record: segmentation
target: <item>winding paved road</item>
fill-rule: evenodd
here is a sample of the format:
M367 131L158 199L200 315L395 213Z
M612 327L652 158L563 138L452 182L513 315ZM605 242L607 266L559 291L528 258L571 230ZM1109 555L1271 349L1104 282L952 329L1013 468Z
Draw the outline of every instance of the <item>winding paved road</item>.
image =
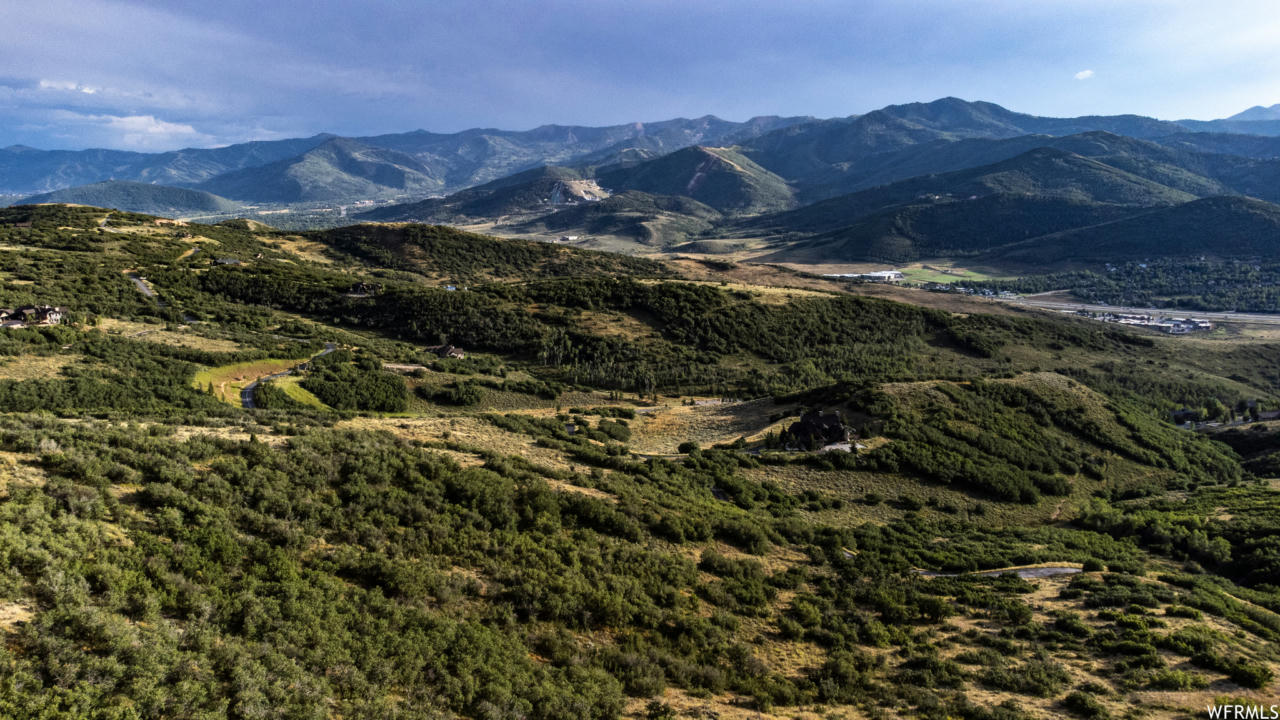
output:
M125 274L135 285L142 294L149 298L154 299L159 307L165 307L165 302L160 299L145 279L135 272L130 272Z
M290 375L301 366L306 364L317 358L328 354L337 349L336 343L325 343L324 350L305 361L301 362L296 366L282 372L269 375L256 379L242 389L241 396L242 406L246 409L255 409L256 407L253 398L254 391L259 383L276 379Z

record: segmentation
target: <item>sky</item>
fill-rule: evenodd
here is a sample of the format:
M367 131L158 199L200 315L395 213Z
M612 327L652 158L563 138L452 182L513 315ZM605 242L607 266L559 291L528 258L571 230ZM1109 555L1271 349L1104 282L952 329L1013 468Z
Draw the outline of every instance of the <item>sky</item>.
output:
M283 2L184 0L129 2L118 0L0 0L0 147L19 143L46 149L104 148L155 151L330 133L358 136L423 129L445 133L478 126L518 130L546 124L605 125L711 114L734 121L760 115L849 116L892 104L953 97L994 102L1020 112L1053 116L1133 113L1167 119L1227 117L1254 105L1280 104L1280 15L1269 2L1156 0L544 0L388 0Z

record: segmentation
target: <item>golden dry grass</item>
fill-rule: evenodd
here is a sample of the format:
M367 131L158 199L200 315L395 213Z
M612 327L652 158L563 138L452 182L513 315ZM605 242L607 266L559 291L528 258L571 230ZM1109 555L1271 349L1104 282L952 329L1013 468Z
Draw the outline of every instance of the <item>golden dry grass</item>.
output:
M97 329L111 334L154 343L212 352L236 352L244 347L240 344L230 340L206 337L198 334L188 326L182 326L176 330L169 330L162 324L128 321L109 318L103 318L99 322Z
M402 438L419 441L446 441L460 446L498 454L518 456L532 463L555 469L570 469L572 466L561 453L547 448L538 447L530 437L506 432L476 417L454 417L428 418L357 418L340 423L339 427L367 430L383 430ZM551 478L544 478L549 487L555 491L575 493L616 503L618 498L607 492ZM480 454L453 449L432 449L465 467L479 466L486 461Z
M677 718L687 718L729 720L862 720L868 717L856 708L845 706L797 707L778 707L766 712L751 709L748 698L730 693L726 693L703 698L693 697L681 689L668 688L657 698L631 698L624 709L624 717L638 720L646 717L646 707L651 700L656 699L672 708Z
M933 389L947 381L939 380L928 380L924 381L882 383L878 389L895 398L902 398L924 393L931 393ZM937 393L938 399L943 397L942 393Z
M35 380L47 380L60 377L63 369L81 359L81 356L72 354L62 354L43 356L29 355L0 358L0 379L20 381Z
M695 402L705 402L709 404L690 405L668 404L637 413L636 419L630 422L632 433L631 448L641 454L675 454L680 444L686 441L693 441L705 446L733 441L739 438L757 435L770 426L769 415L789 410L778 406L770 399L741 402L720 403L717 399L695 397Z
M578 330L601 336L618 337L635 340L642 339L660 340L662 336L655 328L628 314L614 311L584 311L575 316L574 323Z
M995 300L953 293L932 292L917 288L911 288L882 283L860 283L846 285L846 291L851 294L868 297L886 299L957 314L966 314L979 313L1001 315L1019 315L1023 316L1040 311L1013 305Z
M172 425L166 425L165 427L173 430L172 438L180 442L195 437L210 437L238 442L247 442L252 438L257 441L275 447L282 447L288 440L288 436L269 434L264 427L261 432L250 433L240 426L215 427ZM151 423L144 423L142 427L151 427Z
M326 248L323 244L298 236L291 235L272 239L269 244L304 261L322 264L331 264L335 261L327 255Z
M575 485L564 481L551 478L546 478L545 480L550 488L556 491L574 493L614 503L618 502L617 497L607 492L595 488L591 488Z
M731 281L694 279L676 280L646 280L640 282L652 284L660 282L680 282L715 287L728 292L746 293L754 300L762 304L786 304L798 298L829 298L835 290L831 290Z
M38 467L38 457L33 453L21 453L5 451L0 451L0 493L7 495L9 486L39 486L45 484L46 476L43 470Z
M34 608L22 602L2 602L0 606L0 632L9 633L14 632L18 623L29 621L34 615Z
M562 454L553 450L536 446L534 440L529 436L507 432L481 419L468 416L379 418L371 417L356 418L338 423L337 428L386 431L403 438L420 441L444 441L502 455L516 455L536 464L558 469L567 469L571 467Z

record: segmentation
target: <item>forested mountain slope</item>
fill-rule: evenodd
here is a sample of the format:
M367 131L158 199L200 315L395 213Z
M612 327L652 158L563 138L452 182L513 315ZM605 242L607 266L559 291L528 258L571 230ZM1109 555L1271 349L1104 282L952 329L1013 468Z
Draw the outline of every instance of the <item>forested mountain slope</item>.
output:
M114 208L130 212L175 216L232 212L241 207L238 203L210 193L182 188L122 181L110 181L50 192L24 198L18 201L23 204L56 203L69 203Z

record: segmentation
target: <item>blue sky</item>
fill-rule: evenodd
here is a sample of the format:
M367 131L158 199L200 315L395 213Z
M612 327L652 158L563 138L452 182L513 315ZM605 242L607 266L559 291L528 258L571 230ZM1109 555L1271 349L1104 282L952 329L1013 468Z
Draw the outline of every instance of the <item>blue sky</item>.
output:
M598 125L713 114L738 121L758 114L844 116L892 104L949 96L991 101L1019 111L1052 116L1134 113L1169 119L1225 117L1253 105L1280 103L1280 15L1266 2L1101 1L741 0L569 0L502 2L448 0L280 3L241 0L146 2L107 0L0 0L0 25L8 31L0 49L0 146L19 143L45 148L103 147L152 151L331 132L353 136L421 129L445 132L474 127L525 129L548 123Z

